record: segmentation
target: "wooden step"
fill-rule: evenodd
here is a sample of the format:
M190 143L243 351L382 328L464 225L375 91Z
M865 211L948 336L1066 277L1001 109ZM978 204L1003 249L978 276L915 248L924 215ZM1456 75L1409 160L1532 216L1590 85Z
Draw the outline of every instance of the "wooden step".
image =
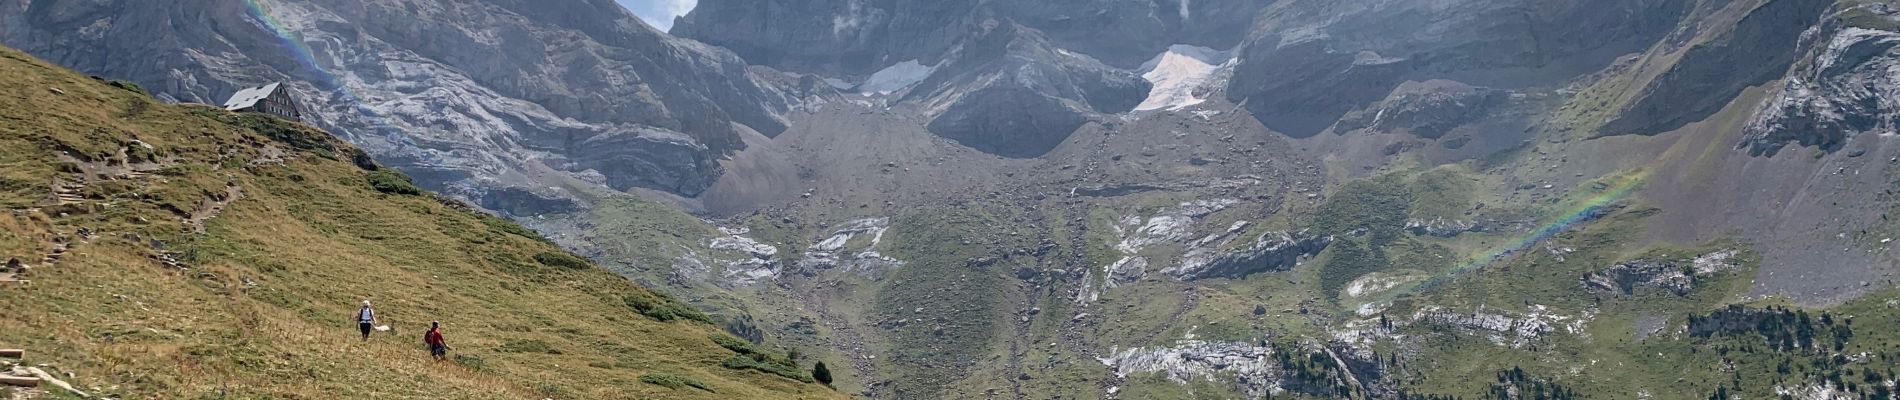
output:
M38 377L22 377L0 374L0 384L23 387L38 387L41 381Z
M0 358L23 358L25 351L24 349L0 349Z

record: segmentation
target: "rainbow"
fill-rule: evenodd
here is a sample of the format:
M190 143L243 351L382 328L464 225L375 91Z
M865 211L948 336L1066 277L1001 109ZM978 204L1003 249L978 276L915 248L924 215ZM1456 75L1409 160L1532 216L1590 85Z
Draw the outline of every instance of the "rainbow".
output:
M272 2L268 0L244 0L247 10L247 14L263 25L263 27L273 33L282 44L303 67L314 73L323 80L322 84L341 91L342 86L339 81L316 61L314 54L307 45L302 42L297 34L288 29L286 25L275 18L269 11L272 7Z
M1389 300L1403 294L1434 288L1464 274L1504 260L1579 225L1599 218L1612 211L1617 204L1645 181L1649 174L1648 170L1639 170L1625 175L1580 203L1571 210L1562 214L1545 224L1521 237L1469 258L1462 262L1420 281L1386 292L1365 304Z
M276 18L270 11L276 2L272 0L243 0L247 14L275 36L281 44L300 65L318 80L314 83L318 89L331 91L334 100L338 100L366 118L371 126L371 131L395 143L399 149L409 149L417 147L411 139L399 128L388 123L387 119L371 108L340 79L319 63L314 53L298 34ZM433 159L431 152L414 152L420 156Z

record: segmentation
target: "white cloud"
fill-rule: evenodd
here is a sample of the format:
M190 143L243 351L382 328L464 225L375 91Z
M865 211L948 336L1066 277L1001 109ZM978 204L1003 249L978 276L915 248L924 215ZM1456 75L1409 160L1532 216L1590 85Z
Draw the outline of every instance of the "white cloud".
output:
M646 21L651 25L663 31L670 30L675 17L686 14L696 7L698 0L616 0L622 5Z

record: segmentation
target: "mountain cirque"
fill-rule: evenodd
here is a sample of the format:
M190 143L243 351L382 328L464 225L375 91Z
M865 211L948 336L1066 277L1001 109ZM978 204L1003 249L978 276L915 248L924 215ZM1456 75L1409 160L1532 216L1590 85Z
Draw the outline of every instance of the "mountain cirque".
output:
M205 102L255 81L286 80L318 110L315 120L430 185L513 217L617 271L709 309L733 333L828 361L844 390L873 398L1286 396L1399 398L1569 392L1611 397L1693 398L1718 393L1893 393L1882 329L1893 327L1894 196L1894 49L1900 6L1879 0L1529 1L1227 0L856 1L703 1L664 35L604 1L427 3L338 0L269 4L260 13L232 3L167 8L139 3L41 1L0 6L6 43L98 75L131 79L170 99ZM1739 352L1785 336L1780 330L1679 333L1730 305L1779 319L1784 305L1831 317L1786 325L1845 337L1839 346ZM1839 386L1819 371L1852 371L1865 384ZM280 43L279 29L313 54Z

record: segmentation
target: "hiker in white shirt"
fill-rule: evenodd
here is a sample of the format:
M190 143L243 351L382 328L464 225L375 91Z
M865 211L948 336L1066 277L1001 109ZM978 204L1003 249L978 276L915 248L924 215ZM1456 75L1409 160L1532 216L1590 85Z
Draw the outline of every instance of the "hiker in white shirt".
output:
M369 300L364 300L356 315L359 329L363 340L367 341L373 328L377 321L376 314L371 305Z

